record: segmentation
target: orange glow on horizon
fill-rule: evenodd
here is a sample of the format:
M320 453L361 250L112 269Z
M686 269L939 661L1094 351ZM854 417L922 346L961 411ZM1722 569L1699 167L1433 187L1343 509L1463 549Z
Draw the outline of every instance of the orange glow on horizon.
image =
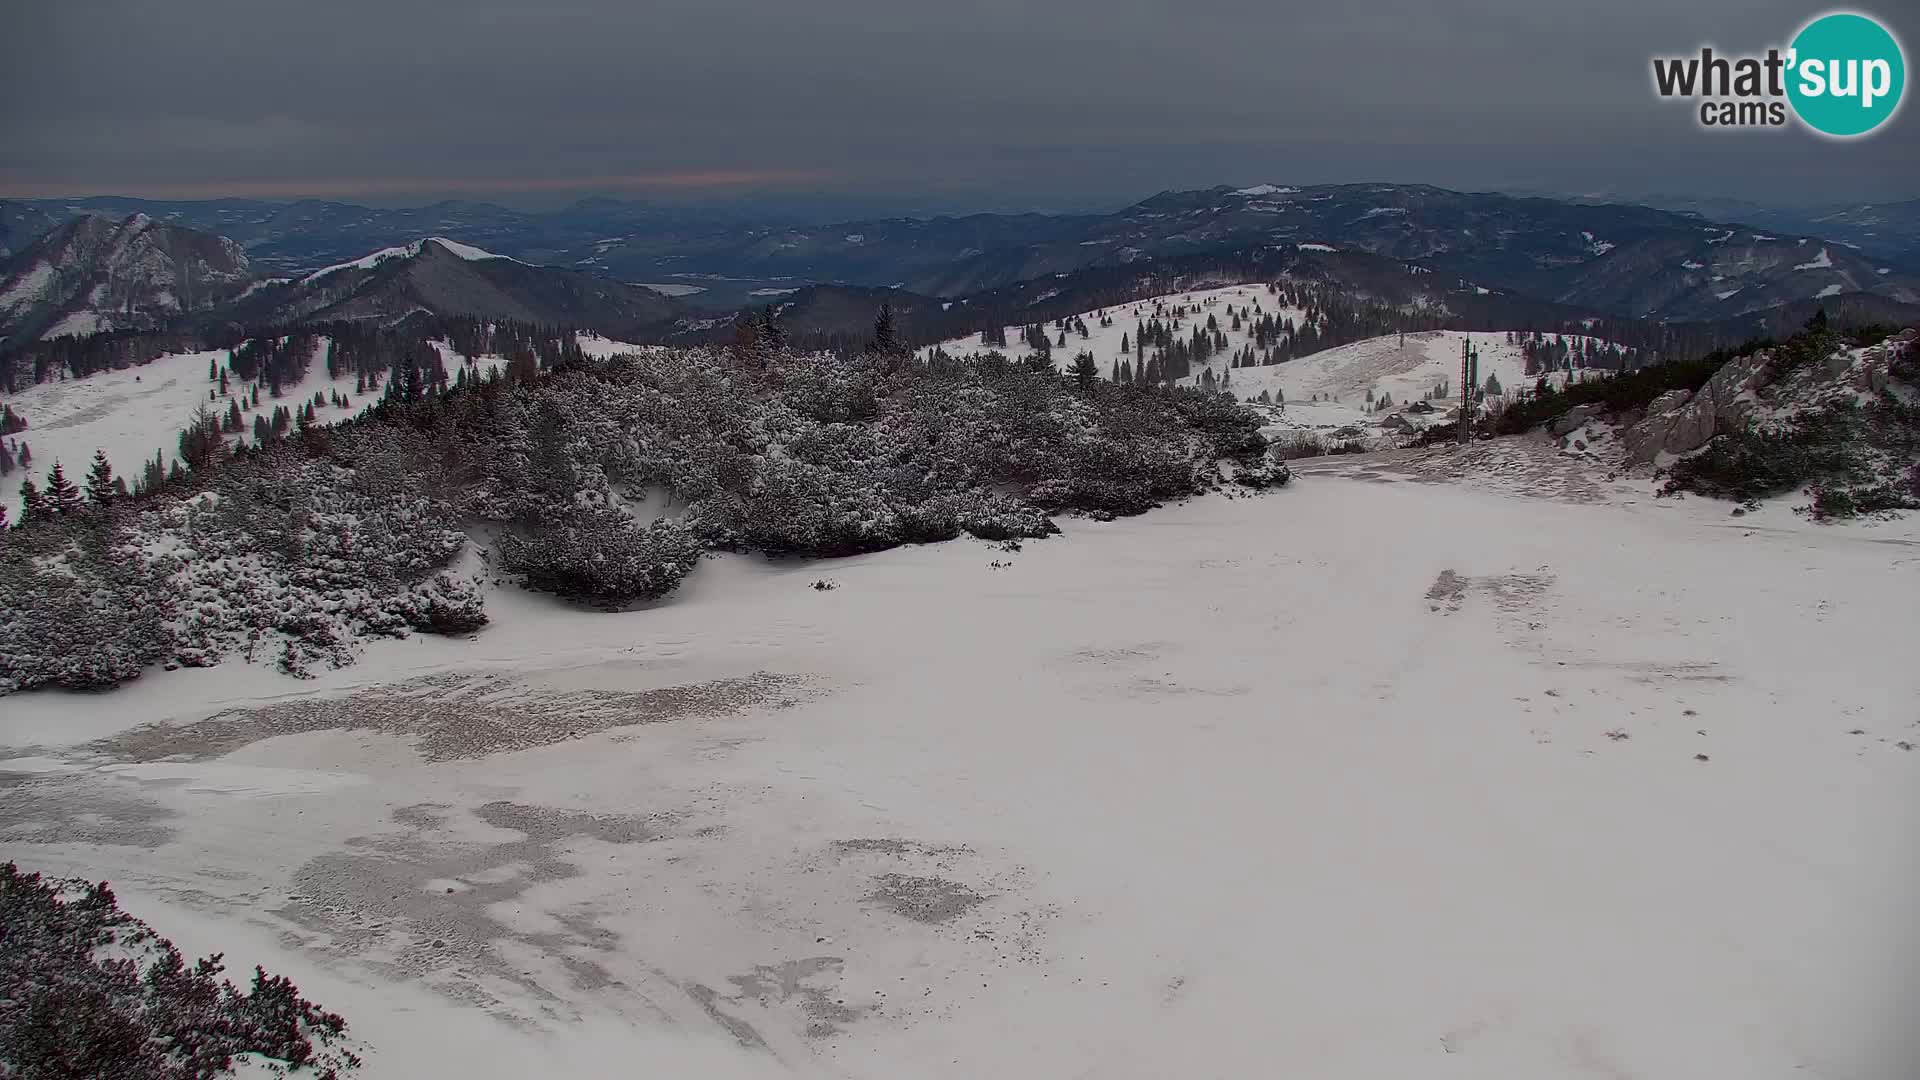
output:
M647 190L692 191L699 189L809 183L836 178L840 173L823 169L760 169L740 168L572 177L526 178L485 178L469 177L311 180L228 180L126 184L26 182L0 181L0 198L22 199L103 196L175 199L347 197L372 195L524 193L611 190Z

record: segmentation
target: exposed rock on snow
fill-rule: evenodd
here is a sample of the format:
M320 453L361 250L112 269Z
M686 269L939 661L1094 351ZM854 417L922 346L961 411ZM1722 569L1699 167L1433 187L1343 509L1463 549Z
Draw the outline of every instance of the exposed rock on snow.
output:
M1626 430L1623 437L1631 463L1649 464L1664 454L1684 454L1703 447L1716 433L1738 427L1750 413L1755 401L1755 391L1767 382L1774 356L1773 350L1763 350L1728 361L1696 394L1680 389L1662 394L1649 405L1646 417Z
M1862 349L1840 349L1822 360L1796 368L1782 379L1779 350L1764 349L1728 361L1698 392L1671 391L1653 400L1643 419L1625 430L1623 437L1631 463L1646 464L1662 460L1663 455L1685 455L1706 446L1714 437L1742 429L1750 420L1802 412L1837 400L1875 397L1887 388L1890 362L1908 350L1920 330L1909 329L1883 343ZM1579 425L1566 423L1578 409L1553 424L1555 435Z
M1547 428L1551 434L1557 436L1564 436L1587 423L1590 419L1602 412L1598 405L1587 404L1576 407L1550 423Z

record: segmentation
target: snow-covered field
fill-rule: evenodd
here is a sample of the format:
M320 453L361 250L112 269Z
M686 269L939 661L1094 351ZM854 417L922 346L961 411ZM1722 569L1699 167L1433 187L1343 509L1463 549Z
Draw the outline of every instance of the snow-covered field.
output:
M881 1077L1911 1077L1920 989L1920 850L1912 841L1920 779L1912 614L1920 597L1920 532L1910 523L1811 527L1779 507L1729 519L1725 505L1648 499L1623 486L1580 504L1419 482L1349 463L1262 498L1210 498L1009 550L968 540L811 565L716 557L663 607L609 616L507 591L489 599L496 624L469 642L422 638L371 649L361 664L296 684L261 666L155 674L111 695L15 695L0 715L0 848L33 868L111 879L129 908L192 951L286 972L368 1041L367 1077L585 1075Z

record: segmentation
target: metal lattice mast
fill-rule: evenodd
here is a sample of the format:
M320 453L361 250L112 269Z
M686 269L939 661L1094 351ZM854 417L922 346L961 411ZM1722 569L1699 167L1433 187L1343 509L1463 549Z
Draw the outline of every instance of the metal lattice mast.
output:
M1470 339L1463 339L1460 379L1461 385L1461 400L1458 424L1458 441L1462 444L1467 443L1471 407L1473 358Z

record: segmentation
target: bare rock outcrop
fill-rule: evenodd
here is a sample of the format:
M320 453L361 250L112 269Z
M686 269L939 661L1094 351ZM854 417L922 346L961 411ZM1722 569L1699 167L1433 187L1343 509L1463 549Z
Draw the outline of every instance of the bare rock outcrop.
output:
M1697 392L1678 390L1666 392L1649 404L1645 418L1622 433L1630 463L1641 464L1654 462L1661 454L1682 454L1697 450L1721 432L1742 426L1756 404L1758 391L1772 379L1775 351L1764 349L1729 361Z

